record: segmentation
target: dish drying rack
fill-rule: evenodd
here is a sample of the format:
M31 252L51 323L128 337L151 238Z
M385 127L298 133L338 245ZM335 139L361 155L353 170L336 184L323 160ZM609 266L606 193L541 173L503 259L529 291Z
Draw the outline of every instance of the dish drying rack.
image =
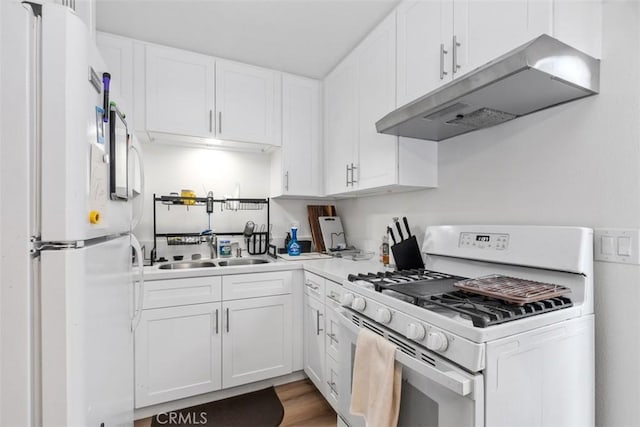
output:
M222 211L226 210L231 211L264 210L266 205L267 225L257 231L253 232L251 242L247 241L247 252L251 255L262 255L267 253L271 233L270 220L270 198L228 198L218 199L206 197L188 197L176 195L154 195L153 212L154 222L153 220L154 243L151 258L151 266L156 262L158 238L165 238L168 246L199 245L207 240L208 235L201 233L158 233L157 226L157 209L158 203L165 205L169 210L173 206L186 206L187 210L191 207L206 207L208 203L219 204ZM222 231L214 233L219 236L244 236L244 232L232 231Z

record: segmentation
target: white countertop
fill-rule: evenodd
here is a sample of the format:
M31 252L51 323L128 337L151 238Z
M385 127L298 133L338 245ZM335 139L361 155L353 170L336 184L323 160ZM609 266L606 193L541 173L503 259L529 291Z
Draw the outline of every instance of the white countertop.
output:
M292 261L277 259L265 264L247 265L241 266L209 267L186 269L166 270L160 269L158 265L144 267L144 278L149 281L156 280L224 275L257 273L262 272L296 270L306 270L338 283L346 280L349 274L375 272L384 270L382 265L375 257L370 260L356 261L338 258ZM205 258L199 261L206 261Z

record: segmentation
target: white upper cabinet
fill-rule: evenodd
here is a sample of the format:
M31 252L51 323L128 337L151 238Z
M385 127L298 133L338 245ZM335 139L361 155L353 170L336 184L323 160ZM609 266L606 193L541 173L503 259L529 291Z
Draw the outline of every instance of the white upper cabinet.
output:
M375 126L375 122L394 109L396 100L396 15L392 13L373 31L357 49L358 67L357 77L358 87L358 116L359 140L358 161L353 174L353 185L360 189L367 189L396 183L397 178L397 137L378 133Z
M441 0L437 1L407 1L398 6L398 77L397 84L398 94L397 105L401 106L422 96L442 85L496 58L544 33L552 34L553 12L552 0L518 0L512 1L490 0Z
M329 195L350 195L433 187L437 185L437 146L435 142L416 141L378 133L374 125L377 121L396 107L396 15L394 11L374 29L356 49L347 56L325 79L325 192Z
M110 90L116 96L111 96L121 111L125 113L129 118L133 116L133 40L126 38L113 35L106 33L98 32L96 36L96 42L100 52L108 67L108 71L111 75Z
M397 9L397 106L404 105L440 86L446 77L444 67L445 52L451 41L450 37L453 30L453 4L451 0L434 0L432 1L407 1L400 4Z
M321 196L321 173L322 163L321 140L321 98L319 81L287 74L283 74L282 83L282 145L280 153L272 153L272 197L283 196Z
M275 71L229 61L218 60L216 64L216 115L217 121L216 138L224 140L259 143L270 145L280 145L281 74Z
M418 1L410 0L400 4L397 9L397 41L398 45L397 64L397 106L402 106L426 94L444 84L497 58L542 34L548 34L595 57L601 57L602 2L598 0L446 0Z
M215 136L214 129L214 74L215 60L207 56L175 49L153 46L146 46L146 131L208 138Z
M552 0L519 0L515 1L493 0L453 0L454 9L453 13L454 21L452 38L447 40L446 45L451 47L449 58L451 71L453 78L466 73L496 58L542 34L552 34L553 9ZM453 36L458 43L454 47Z
M356 163L358 136L357 61L355 55L350 55L327 76L324 82L325 104L325 193L330 194L346 193L350 188L352 165Z

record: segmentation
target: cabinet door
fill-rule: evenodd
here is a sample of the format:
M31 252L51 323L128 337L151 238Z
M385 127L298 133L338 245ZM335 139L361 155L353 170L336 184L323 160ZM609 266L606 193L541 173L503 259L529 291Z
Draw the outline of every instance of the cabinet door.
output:
M112 99L118 104L120 110L129 117L133 117L133 40L105 33L99 32L96 35L96 43L111 75L110 89L115 96L112 95ZM133 129L132 123L129 123L130 129Z
M457 64L461 66L455 73L454 78L472 70L504 54L543 33L551 34L552 28L552 0L523 0L513 1L491 0L454 0L454 33L461 46L456 47Z
M304 335L303 339L304 343L304 371L320 391L325 389L323 381L324 377L325 350L324 345L324 305L317 300L307 295L304 295Z
M332 357L337 361L339 358L340 330L339 314L332 309L325 307L325 347L327 355Z
M276 113L281 107L280 91L281 87L280 74L275 71L233 62L218 60L216 64L216 101L217 129L216 133L217 139L258 143L273 145L280 145L280 141L276 138L279 134L276 124Z
M223 302L224 319L223 324L223 386L226 388L292 373L292 308L291 295L285 295Z
M396 28L395 13L392 13L374 30L356 50L358 61L358 107L359 143L358 166L354 173L355 186L360 190L394 184L397 180L397 137L378 133L375 126L375 122L390 112L395 109L396 77Z
M144 310L135 335L135 404L137 408L174 400L221 389L221 330L220 325L221 307L219 303L208 303L176 307Z
M322 164L320 140L320 85L318 81L290 75L283 75L282 88L282 172L283 194L302 196L320 196L320 175Z
M182 135L201 137L214 137L213 111L214 107L214 69L215 63L213 58L189 52L153 46L146 46L146 120L147 130L151 131Z
M453 0L433 0L431 1L409 1L401 3L397 10L397 106L402 106L435 89L451 79L451 56L450 47L453 28ZM447 52L443 57L441 62L441 43ZM447 74L441 73L441 65Z
M340 386L339 381L339 365L337 361L330 356L326 357L325 374L325 397L331 405L335 411L339 411L338 404L338 391Z
M350 55L335 68L324 80L325 104L325 193L329 195L342 193L352 189L349 184L351 177L347 169L355 160L358 139L357 70L357 61L354 55Z

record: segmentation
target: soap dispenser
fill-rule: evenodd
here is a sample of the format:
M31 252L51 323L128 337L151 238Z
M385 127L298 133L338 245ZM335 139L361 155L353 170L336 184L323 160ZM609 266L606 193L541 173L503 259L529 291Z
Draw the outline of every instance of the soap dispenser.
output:
M291 230L291 239L288 244L287 247L287 252L289 256L299 256L301 252L300 245L298 242L297 237L297 227L292 227Z

